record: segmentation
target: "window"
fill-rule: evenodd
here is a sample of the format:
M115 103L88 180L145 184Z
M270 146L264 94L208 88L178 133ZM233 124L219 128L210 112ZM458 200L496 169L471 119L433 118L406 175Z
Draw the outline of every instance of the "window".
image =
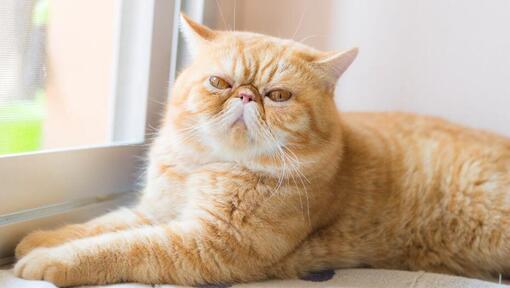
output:
M5 0L0 4L0 8L3 12L0 42L3 57L0 58L0 84L0 154L10 154L23 152L81 146L102 145L122 140L113 138L115 107L114 78L115 58L118 54L115 34L120 14L115 12L120 2L102 1L29 0L25 1ZM139 138L130 140L142 140L143 134Z
M157 127L160 113L167 96L170 71L174 71L176 47L178 13L182 2L165 0L1 0L0 5L0 253L0 258L11 256L16 242L29 231L81 220L92 217L114 206L130 200L139 186L145 149L149 140L143 136Z
M211 1L191 0L1 0L0 8L0 265L9 261L18 240L29 231L48 228L76 221L83 221L132 200L142 185L145 153L151 138L144 136L152 134L156 128L174 76L189 61L186 47L178 32L179 11L183 11L196 20L218 29L231 29L237 2L232 0Z

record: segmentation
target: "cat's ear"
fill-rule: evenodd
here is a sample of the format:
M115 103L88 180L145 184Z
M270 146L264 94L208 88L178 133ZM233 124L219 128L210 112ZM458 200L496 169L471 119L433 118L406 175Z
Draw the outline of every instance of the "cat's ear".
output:
M204 45L213 40L217 36L217 32L211 29L192 20L188 16L183 13L180 13L180 17L181 23L180 27L186 40L190 47L192 54L195 55L198 50L199 50L200 46Z
M340 77L347 69L352 63L355 59L358 53L358 48L353 48L347 51L339 52L329 52L321 53L313 62L313 66L318 68L324 75L328 81L334 85Z

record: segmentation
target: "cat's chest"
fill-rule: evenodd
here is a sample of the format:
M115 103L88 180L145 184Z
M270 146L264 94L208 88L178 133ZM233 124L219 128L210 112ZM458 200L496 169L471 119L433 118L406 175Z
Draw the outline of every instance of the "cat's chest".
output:
M246 191L260 190L264 191L267 185L267 180L253 172L242 168L235 164L227 163L212 163L210 164L199 165L193 166L189 165L167 164L159 164L158 169L152 178L149 180L154 188L162 193L170 196L175 193L182 195L188 195L188 197L197 197L198 194L206 194L210 196L223 196L227 197L239 194L244 195Z
M178 165L161 165L157 177L152 178L151 188L149 192L154 194L152 205L158 206L162 214L168 209L176 210L171 215L187 214L186 210L203 209L210 211L214 211L236 218L240 221L246 216L260 210L262 206L270 206L272 202L281 203L286 195L291 195L287 182L253 172L236 164L228 163L212 163L195 167L185 167Z

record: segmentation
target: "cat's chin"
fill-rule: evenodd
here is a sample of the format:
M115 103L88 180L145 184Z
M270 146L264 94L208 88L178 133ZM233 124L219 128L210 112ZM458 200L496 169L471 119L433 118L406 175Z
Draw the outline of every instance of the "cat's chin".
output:
M249 128L242 120L233 124L231 128L223 137L218 137L216 143L216 147L215 151L219 152L218 156L223 159L229 161L236 161L252 159L266 153L268 153L269 149L265 143L257 142L257 139L253 139L250 133Z
M237 130L241 130L245 132L247 130L247 126L245 122L242 118L239 118L231 125L231 129L235 130L232 132L237 132Z
M249 149L251 145L253 145L249 135L248 130L244 121L236 121L232 126L228 132L228 136L225 140L229 143L225 143L230 147L235 150L244 150Z

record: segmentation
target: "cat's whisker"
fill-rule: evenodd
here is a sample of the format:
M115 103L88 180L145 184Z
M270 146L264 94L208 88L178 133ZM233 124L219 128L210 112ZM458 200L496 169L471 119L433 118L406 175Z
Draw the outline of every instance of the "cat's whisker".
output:
M295 162L297 162L297 158L294 153L294 159L285 153L285 152L279 144L275 136L271 132L269 128L265 126L263 122L259 118L259 127L263 128L263 130L266 134L265 138L272 143L274 143L276 153L271 156L277 156L280 160L281 173L278 179L277 185L273 191L274 195L278 192L284 181L286 181L288 187L291 180L293 181L295 187L298 194L301 209L297 209L302 211L303 216L304 220L308 218L308 223L311 223L310 218L309 205L309 201L306 186L302 180L298 173L294 172L297 168ZM302 198L301 193L304 193L306 200L306 217L305 214L305 209ZM296 179L296 175L297 176L303 188L303 192L301 189Z
M213 126L219 122L222 122L228 113L231 112L232 108L231 108L224 110L219 113L210 119L209 119L204 122L200 122L196 124L186 128L178 130L182 137L180 141L185 142L194 137L197 136L200 131L201 130L205 127L209 126Z
M296 161L296 166L300 167L300 161L299 159L291 149L285 146L282 147L282 148L289 153L293 155L294 159L295 163ZM305 179L308 184L311 184L310 180L302 173L300 169L297 169L297 172Z
M292 179L298 193L299 200L300 204L300 206L303 216L303 218L305 218L304 211L305 210L304 208L303 201L301 195L301 190L299 189L296 188L298 188L298 184L293 173L291 169L291 173L289 174ZM284 154L281 155L284 156ZM292 167L290 168L292 169Z
M229 114L234 111L235 107L229 106L227 109L223 110L217 114L213 117L203 122L200 122L196 124L186 128L178 130L181 135L181 142L185 142L194 137L199 136L200 131L201 131L205 128L213 128L213 130L217 130L220 128L225 128L228 119Z
M321 37L322 38L327 38L327 36L326 35L316 34L314 35L310 35L303 38L298 41L298 42L303 43L307 40L308 40Z
M292 36L291 39L294 39L295 37L298 33L301 28L305 15L307 7L304 5L306 7L304 7L299 20L297 26L297 27Z
M237 0L234 0L234 11L233 15L234 25L233 24L234 28L234 32L236 29L236 12Z
M259 126L264 133L265 135L266 141L273 144L276 147L278 147L278 143L277 143L275 138L272 135L268 127L261 121L260 120ZM280 188L282 183L285 176L286 163L282 160L281 155L277 154L273 154L271 155L280 157L280 162L283 162L282 165L281 173L278 178L277 185L274 190L273 192L276 193L279 189Z
M311 183L302 172L299 168L300 166L299 158L295 154L293 151L286 147L278 144L276 139L269 129L266 129L269 137L275 145L277 154L281 160L280 161L282 165L282 170L285 174L287 167L288 167L290 173L284 176L289 180L288 176L290 176L296 186L297 190L299 196L304 218L304 208L302 204L301 193L302 191L305 195L307 204L306 206L308 223L311 225L310 208L307 186L303 180L304 178L309 185ZM303 191L297 187L299 186L295 178L297 177L299 180Z
M226 113L226 111L221 111L223 112L217 113L219 114L209 119L204 122L199 122L194 125L181 129L180 129L176 132L184 133L182 132L187 132L187 131L196 129L202 125L211 123L217 120L218 117L221 117L222 114Z
M216 2L217 7L221 18L222 18L223 23L225 27L225 30L231 30L231 29L227 23L224 16L221 5L220 4L218 0L215 0Z
M276 154L280 159L281 165L282 163L281 175L280 175L278 180L277 187L276 186L275 191L278 191L281 186L283 182L284 176L285 178L286 168L286 163L283 158L282 158L280 154Z
M149 98L149 100L152 104L153 103L163 106L161 107L164 107L168 104L166 103L155 99Z
M294 173L295 175L299 179L305 195L307 204L307 215L308 223L311 224L310 213L310 207L308 193L306 185L303 180L303 178L307 180L309 184L310 183L309 181L304 175L298 167L299 167L299 165L297 157L293 152L284 146L280 146L282 147L280 151L281 151L282 155L286 157L288 161L292 163L294 165L290 167L292 173L290 174L292 178L294 181L296 188L299 186L296 182L294 177ZM302 190L298 189L299 196L301 202L301 191ZM294 158L292 158L287 154L291 152ZM304 207L303 209L303 215L304 213Z

